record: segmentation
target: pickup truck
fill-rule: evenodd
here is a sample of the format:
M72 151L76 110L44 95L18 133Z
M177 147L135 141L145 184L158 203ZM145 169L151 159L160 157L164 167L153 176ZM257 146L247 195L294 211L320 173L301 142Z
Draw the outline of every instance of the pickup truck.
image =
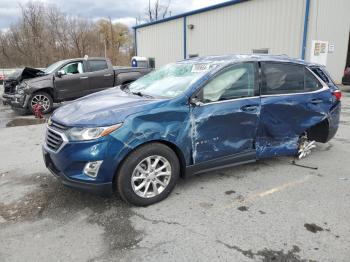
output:
M97 92L115 86L127 84L150 72L153 69L147 68L117 67L113 67L109 59L97 57L79 58L59 61L51 65L44 70L35 69L27 67L16 72L4 81L4 87L3 102L11 105L13 109L22 113L33 112L36 105L40 105L43 113L49 113L53 108L53 103L57 103L76 99L92 93Z

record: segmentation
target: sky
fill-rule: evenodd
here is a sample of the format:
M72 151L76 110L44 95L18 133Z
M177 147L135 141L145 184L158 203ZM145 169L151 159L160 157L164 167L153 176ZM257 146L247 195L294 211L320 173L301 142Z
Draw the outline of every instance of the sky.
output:
M131 26L135 25L135 17L143 17L148 4L148 0L55 0L40 0L38 1L57 5L61 10L69 15L75 15L96 20L103 17L111 17L112 20L116 22L121 22L126 24L131 27ZM18 20L20 16L20 5L24 5L29 0L0 0L0 30L5 30L10 27L10 25ZM184 12L201 8L223 2L228 1L229 0L171 0L170 9L172 15L180 14ZM161 3L166 4L169 0L161 0Z

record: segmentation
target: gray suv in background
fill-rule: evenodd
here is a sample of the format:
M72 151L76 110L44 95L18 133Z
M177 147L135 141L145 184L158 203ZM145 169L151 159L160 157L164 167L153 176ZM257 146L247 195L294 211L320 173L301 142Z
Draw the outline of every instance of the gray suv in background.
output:
M97 57L79 58L59 61L49 66L43 71L37 69L25 68L15 73L4 81L4 91L3 98L6 103L11 105L13 109L22 113L33 112L33 108L40 103L43 113L48 113L52 110L54 101L56 103L71 100L118 85L124 85L132 82L151 71L151 69L147 68L113 67L109 59Z

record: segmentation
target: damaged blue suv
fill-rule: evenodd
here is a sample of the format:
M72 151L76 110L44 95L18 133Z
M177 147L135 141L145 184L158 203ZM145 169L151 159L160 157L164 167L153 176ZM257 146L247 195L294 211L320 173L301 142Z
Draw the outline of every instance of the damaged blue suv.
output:
M309 153L315 141L325 143L334 136L338 128L341 103L341 93L323 66L281 56L230 55L195 58L167 65L149 74L126 86L119 86L81 98L56 110L48 122L45 144L43 148L44 159L47 167L64 185L78 189L101 193L109 193L116 190L125 201L135 205L144 206L158 202L167 197L174 187L179 178L206 171L255 161L262 158L285 155L296 155L303 157Z

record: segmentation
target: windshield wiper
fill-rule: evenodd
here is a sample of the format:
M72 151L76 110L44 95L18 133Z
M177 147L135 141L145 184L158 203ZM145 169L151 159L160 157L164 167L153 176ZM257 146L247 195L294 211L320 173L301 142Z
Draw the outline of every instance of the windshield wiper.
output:
M131 92L132 94L142 97L155 98L153 96L146 94L143 93L139 91L135 92Z
M121 90L127 93L130 93L129 84L125 84L127 85L121 85L120 88Z

